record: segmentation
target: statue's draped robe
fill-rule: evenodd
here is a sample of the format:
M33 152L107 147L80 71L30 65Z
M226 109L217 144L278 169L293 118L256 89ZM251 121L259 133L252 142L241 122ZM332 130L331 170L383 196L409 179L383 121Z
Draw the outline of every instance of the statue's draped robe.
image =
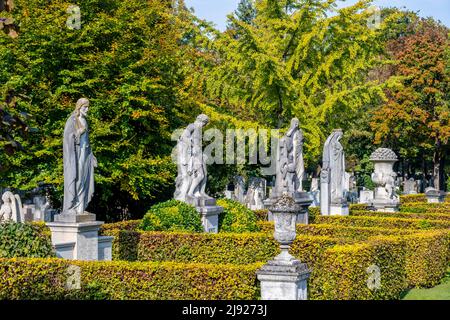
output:
M86 123L86 131L76 140L75 114L72 114L67 121L64 132L63 152L64 166L64 201L63 214L69 214L73 213L82 214L91 200L94 192L94 158L89 141L89 133Z

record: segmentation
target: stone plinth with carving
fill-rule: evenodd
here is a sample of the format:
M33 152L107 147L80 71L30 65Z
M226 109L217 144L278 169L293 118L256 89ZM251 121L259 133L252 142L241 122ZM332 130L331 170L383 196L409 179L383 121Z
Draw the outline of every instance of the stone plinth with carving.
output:
M281 253L257 271L257 277L261 284L261 300L307 300L307 281L311 272L307 265L294 258L289 252L290 247L296 237L296 228L298 212L302 210L302 206L297 203L290 195L285 194L274 203L269 209L273 216L275 228L274 237L280 244Z
M395 191L395 180L397 175L393 169L394 165L398 160L397 155L392 150L384 148L379 148L371 155L370 159L374 164L374 172L372 175L372 180L376 186L374 193L374 199L372 203L373 208L378 211L394 212L399 210L400 200Z

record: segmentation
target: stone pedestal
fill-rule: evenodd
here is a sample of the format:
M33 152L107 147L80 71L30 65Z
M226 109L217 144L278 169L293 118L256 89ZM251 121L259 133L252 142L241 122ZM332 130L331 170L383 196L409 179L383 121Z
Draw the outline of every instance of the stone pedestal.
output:
M62 258L87 261L107 260L111 260L112 244L113 237L99 237L98 233L103 222L96 221L96 215L87 213L80 215L59 214L55 216L55 222L46 223L51 232L52 243L55 247L58 256Z
M437 190L433 188L427 188L425 191L425 193L427 200L428 203L441 203L445 202L446 193L442 191Z
M285 263L275 260L270 261L257 272L257 277L261 285L261 300L307 300L307 281L310 275L310 271L306 265L297 260L292 260L286 263Z
M348 216L349 214L349 207L348 203L344 203L338 204L332 203L330 206L330 216Z
M194 206L201 216L202 224L205 232L210 233L218 233L219 219L219 214L223 212L223 208L216 205L216 199L209 197L187 197L187 203Z
M219 219L219 214L223 212L223 208L219 206L207 206L205 207L196 207L196 210L200 213L203 227L205 232L210 233L218 233Z

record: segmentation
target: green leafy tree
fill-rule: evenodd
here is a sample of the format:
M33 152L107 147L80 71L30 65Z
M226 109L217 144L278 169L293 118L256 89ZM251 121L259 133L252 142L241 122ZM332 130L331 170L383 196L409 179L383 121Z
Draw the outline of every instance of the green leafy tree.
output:
M383 22L380 29L369 28L368 21L372 14L367 9L372 1L360 1L355 5L337 10L334 15L329 15L330 11L335 9L335 1L290 0L286 1L262 0L256 2L256 15L253 21L248 22L233 15L228 16L234 27L218 37L215 43L217 52L217 64L211 71L212 75L207 83L207 91L212 98L219 99L221 105L226 105L231 112L238 112L247 118L270 127L283 127L293 115L300 119L302 128L305 132L305 149L308 161L317 161L321 152L321 146L332 129L340 127L346 130L349 126L348 115L356 112L366 105L378 100L383 96L381 83L369 79L368 72L380 64L381 54L383 50L383 29L389 19Z
M16 39L0 32L0 105L13 101L17 109L31 115L29 126L37 128L39 132L16 138L25 151L14 155L0 154L0 160L5 170L2 176L1 186L30 189L40 182L54 184L59 189L56 198L60 200L63 183L62 144L64 124L80 96L88 97L91 101L89 119L93 151L100 163L96 174L96 192L90 210L107 219L118 219L131 214L139 216L156 200L171 198L174 186L175 167L170 158L172 147L171 132L189 122L199 110L188 96L189 86L195 51L191 47L192 40L187 38L191 14L185 10L183 2L175 10L171 1L157 0L140 0L129 2L114 0L53 1L29 0L16 0L11 16L20 28ZM79 5L81 17L79 28L71 24L75 10L67 11L70 5Z

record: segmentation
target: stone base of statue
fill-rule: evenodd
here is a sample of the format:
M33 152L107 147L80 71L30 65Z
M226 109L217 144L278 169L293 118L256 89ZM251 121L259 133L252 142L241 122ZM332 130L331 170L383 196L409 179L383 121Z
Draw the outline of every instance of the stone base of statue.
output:
M343 199L340 201L336 201L331 203L330 208L330 216L348 216L349 214L349 206L348 202Z
M55 215L55 221L47 223L51 233L52 243L56 250L58 257L67 259L89 261L94 261L103 260L110 261L112 258L112 245L113 237L99 237L98 233L103 222L97 221L94 214L86 213L81 215L67 214Z
M307 281L311 273L306 264L302 263L298 260L296 260L291 256L283 253L271 261L270 261L259 270L257 272L257 277L260 282L261 288L261 300L307 300Z
M427 188L427 190L425 190L425 193L427 200L428 203L441 203L445 202L446 193L442 191L437 190L433 188Z
M387 199L374 199L371 204L371 206L375 211L382 212L398 212L399 210L400 204L399 200L393 199L385 200Z
M311 205L313 201L309 194L306 192L296 192L294 193L286 193L294 199L295 203L299 205L302 209L297 215L297 224L309 224L309 218L308 209ZM280 195L273 194L271 198L265 200L264 203L265 207L269 210L268 217L268 221L273 221L273 215L271 211L270 212L270 207L274 205L281 197Z
M192 197L188 196L186 200L187 203L194 206L201 216L202 224L205 232L210 233L218 233L219 221L219 216L223 211L223 207L217 206L215 199L207 196L196 197Z

